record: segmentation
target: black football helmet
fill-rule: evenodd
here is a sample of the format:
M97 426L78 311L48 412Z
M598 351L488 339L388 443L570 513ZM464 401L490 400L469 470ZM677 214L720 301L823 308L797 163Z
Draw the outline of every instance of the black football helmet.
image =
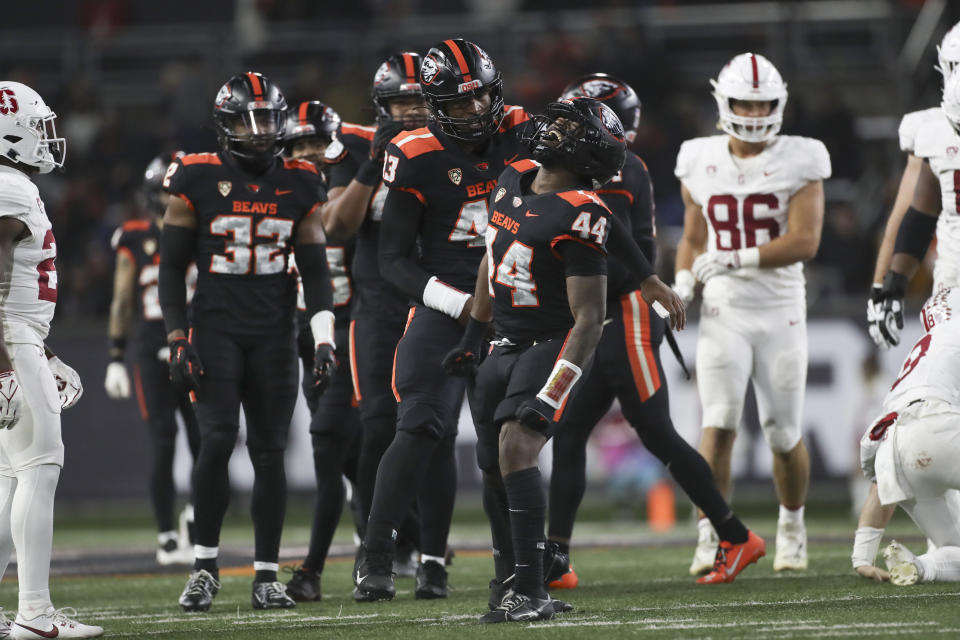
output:
M295 111L290 113L286 123L284 141L288 151L291 142L308 137L316 137L329 144L335 139L341 124L341 117L333 108L319 101L314 100L303 102L296 106Z
M277 86L264 76L255 72L248 72L233 77L221 87L216 97L213 112L213 120L220 143L227 151L241 159L252 161L262 161L282 153L287 105L286 100Z
M389 100L396 97L409 96L422 97L422 90L418 80L422 60L420 54L413 52L402 52L391 55L379 66L374 76L371 95L377 110L377 116L379 121L392 119L389 109Z
M163 188L163 180L170 164L178 158L185 154L181 151L161 154L152 159L144 172L143 181L138 194L138 199L141 205L152 213L162 215L166 208L167 195Z
M444 133L454 138L473 142L485 140L496 133L503 118L504 106L501 75L486 52L474 43L459 38L446 40L431 48L423 60L420 71L420 82L425 100L433 116ZM491 105L488 111L480 115L468 118L452 118L447 113L444 107L451 102L489 92Z
M621 170L625 159L626 143L622 125L613 110L597 100L586 97L575 97L548 104L544 113L535 117L536 127L532 135L527 139L533 158L546 167L559 166L579 176L593 181L594 189L605 183ZM562 124L557 121L562 118L568 122Z
M641 112L641 102L636 93L630 85L614 77L604 73L593 73L580 78L566 87L561 95L561 99L583 96L593 98L604 103L614 111L622 123L627 141L632 144L635 140L637 129L639 125Z

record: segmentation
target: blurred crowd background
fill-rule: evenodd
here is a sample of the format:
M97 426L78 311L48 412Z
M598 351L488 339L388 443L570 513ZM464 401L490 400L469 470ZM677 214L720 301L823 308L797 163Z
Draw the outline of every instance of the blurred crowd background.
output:
M6 5L0 31L0 76L34 85L59 115L58 126L68 139L67 171L42 178L41 189L57 230L61 284L58 322L104 318L109 308L112 266L109 236L123 220L144 215L134 198L145 166L159 151L212 151L216 142L207 123L216 90L231 74L257 69L280 84L290 102L317 98L331 104L348 122L369 123L375 118L368 90L377 64L394 50L424 50L440 39L462 35L486 48L504 75L508 100L537 112L579 74L600 70L630 81L643 101L642 123L635 149L647 162L654 180L663 271L668 278L682 218L678 184L672 173L681 140L715 131L715 106L708 82L731 56L747 50L764 54L777 65L790 87L783 132L812 136L825 141L834 162L824 236L818 257L808 269L811 307L814 314L861 313L870 280L874 250L904 162L896 143L897 123L904 112L937 104L940 76L934 69L936 43L960 15L958 4L935 0L876 0L781 2L514 0L203 0L78 0L67 2L36 0Z

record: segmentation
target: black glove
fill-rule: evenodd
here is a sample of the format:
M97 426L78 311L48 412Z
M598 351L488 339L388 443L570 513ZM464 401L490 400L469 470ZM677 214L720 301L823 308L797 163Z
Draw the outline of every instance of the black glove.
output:
M481 322L470 316L464 334L457 346L450 350L445 356L442 362L442 367L447 374L460 377L473 378L479 366L484 339L489 323Z
M389 143L394 137L405 129L403 123L389 119L382 119L378 121L378 126L371 144L370 155L371 159L382 164L386 148Z
M170 353L168 362L170 370L170 379L175 388L185 393L199 391L199 378L205 373L202 364L194 348L186 338L177 338L169 342Z
M321 344L316 347L313 372L316 380L314 384L318 394L322 394L330 383L337 369L338 365L334 348L328 344Z
M900 331L904 327L903 314L903 300L908 280L906 276L890 270L885 276L881 287L874 286L871 291L871 299L868 308L868 320L870 324L870 333L879 346L886 348L899 345L900 339Z
M537 397L530 400L526 400L522 403L517 411L516 416L517 421L539 432L549 429L553 421L555 410Z

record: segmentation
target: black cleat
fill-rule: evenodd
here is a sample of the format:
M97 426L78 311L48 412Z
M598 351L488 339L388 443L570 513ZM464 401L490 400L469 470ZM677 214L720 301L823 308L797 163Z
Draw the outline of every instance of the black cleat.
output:
M415 599L435 599L448 597L447 579L448 575L446 569L437 562L431 560L421 563L418 567L416 572L415 587Z
M544 585L548 585L553 582L562 578L570 570L569 561L569 554L560 551L557 543L549 542L544 550L543 563Z
M545 599L535 598L509 590L497 608L481 616L480 623L527 622L552 619L555 613L554 605L549 595Z
M512 575L502 581L494 579L490 581L489 586L488 608L492 611L496 609L502 602L505 596L513 585L515 575Z
M192 572L179 599L180 606L187 612L209 611L214 596L218 593L221 586L219 582L210 572L201 569Z
M355 601L362 602L370 602L382 600L392 600L396 592L392 573L393 555L390 551L380 552L369 552L363 544L358 548L354 570L354 577L355 588L353 596Z
M296 603L286 592L286 585L278 581L266 582L255 582L252 583L252 592L251 601L253 609L287 609L296 607Z
M297 602L321 601L320 574L301 565L302 566L286 567L283 570L291 570L292 576L286 584L286 591L287 595Z

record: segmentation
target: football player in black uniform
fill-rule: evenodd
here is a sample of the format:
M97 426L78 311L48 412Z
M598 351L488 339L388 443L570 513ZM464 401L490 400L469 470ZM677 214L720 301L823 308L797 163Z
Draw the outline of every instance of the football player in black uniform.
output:
M376 127L343 123L338 136L339 144L328 148L329 199L322 209L327 235L334 238L357 236L352 268L355 295L350 332L350 360L363 428L363 436L358 466L355 498L364 529L372 500L378 466L396 431L397 402L391 387L394 352L403 331L409 304L407 297L381 276L378 261L379 235L384 203L388 189L381 179L386 144L399 132L426 125L427 111L418 80L421 58L417 53L402 52L390 56L378 67L373 79L372 96L377 112ZM409 559L412 551L418 547L419 525L412 509L398 528L397 550L393 571L401 575L412 575Z
M419 504L421 565L418 569L415 594L419 598L440 598L448 595L444 557L456 491L455 442L458 417L465 387L464 380L446 375L440 364L444 356L460 339L469 311L477 265L484 252L483 232L487 215L487 198L503 166L526 153L518 135L530 118L522 108L504 106L501 76L488 56L476 43L450 38L431 48L421 63L419 81L433 120L426 127L399 134L386 148L382 180L388 186L380 228L379 262L381 275L415 302L395 354L393 387L398 407L397 432L380 463L365 539L355 566L356 600L390 599L396 594L391 573L394 531L415 499Z
M293 246L315 345L315 371L319 387L328 384L336 368L332 292L321 219L322 181L315 166L310 162L281 159L287 105L281 91L263 75L250 72L232 77L217 93L212 118L222 147L217 153L189 154L170 165L163 183L171 196L161 237L160 300L170 347L170 375L175 384L196 394L202 444L194 472L196 562L179 602L186 611L207 611L219 587L217 561L220 530L229 497L228 463L237 438L241 403L246 417L248 451L255 473L251 508L255 535L255 575L252 598L254 608L288 608L296 605L276 578L278 553L286 502L284 451L298 387L295 335L296 280L288 271L288 256ZM197 289L192 305L192 325L188 339L183 276L187 263L195 256L199 271Z
M350 315L353 300L350 264L354 248L353 239L341 242L330 237L326 247L326 257L330 272L333 292L338 368L322 395L314 377L314 343L301 287L298 297L298 347L304 371L302 389L311 414L310 431L317 488L314 501L313 519L308 553L301 566L292 568L292 577L287 583L287 594L297 601L316 601L321 599L320 578L333 536L342 514L346 493L342 478L343 474L355 483L356 460L359 452L361 433L354 395L348 351ZM323 172L326 167L325 152L336 139L342 118L332 108L319 101L305 101L294 107L288 117L285 136L286 155L294 159L309 161Z
M158 547L156 555L158 564L192 563L193 553L189 532L176 531L174 510L175 494L173 471L177 425L175 411L180 410L192 459L196 459L200 442L199 430L193 408L187 395L179 392L171 384L166 360L167 344L158 295L160 224L158 220L166 207L167 195L163 192L161 183L172 156L159 156L151 161L145 172L143 186L138 195L144 209L150 213L151 218L126 221L115 233L111 241L116 257L113 298L111 303L108 335L110 342L110 359L104 383L108 396L115 399L129 398L131 386L125 363L127 340L134 317L138 319L136 332L137 356L134 372L134 388L142 417L149 427L152 447L152 461L149 480L151 500L158 529ZM182 520L192 523L192 506L187 505Z
M569 566L569 546L576 514L585 490L586 443L593 429L617 398L625 418L637 432L645 446L663 462L694 503L706 513L723 539L737 545L747 541L748 531L718 491L706 461L675 430L669 414L668 392L658 350L667 327L641 296L639 278L618 259L609 260L607 311L605 325L591 372L580 382L576 398L571 401L556 432L549 502L548 550L545 556L545 580L553 587L574 588L578 577ZM597 192L616 217L626 226L650 263L655 263L655 238L652 188L645 163L628 149L623 169ZM609 105L625 125L627 142L634 142L640 117L640 101L631 86L606 74L590 74L567 86L561 98L589 96Z
M470 321L461 343L444 358L444 367L452 373L472 374L492 312L496 339L477 373L469 398L478 436L477 455L484 480L484 505L490 520L497 577L491 585L490 611L480 619L487 623L548 619L569 606L551 600L543 584L543 532L546 504L537 456L563 414L575 384L586 372L601 336L606 309L606 243L613 224L611 213L594 190L619 172L624 162L625 142L621 123L611 109L590 98L576 98L549 104L530 140L533 159L512 163L500 177L490 201L491 212L486 233L487 254L478 272ZM683 304L655 275L649 262L641 259L637 275L648 298L659 301L683 323Z

